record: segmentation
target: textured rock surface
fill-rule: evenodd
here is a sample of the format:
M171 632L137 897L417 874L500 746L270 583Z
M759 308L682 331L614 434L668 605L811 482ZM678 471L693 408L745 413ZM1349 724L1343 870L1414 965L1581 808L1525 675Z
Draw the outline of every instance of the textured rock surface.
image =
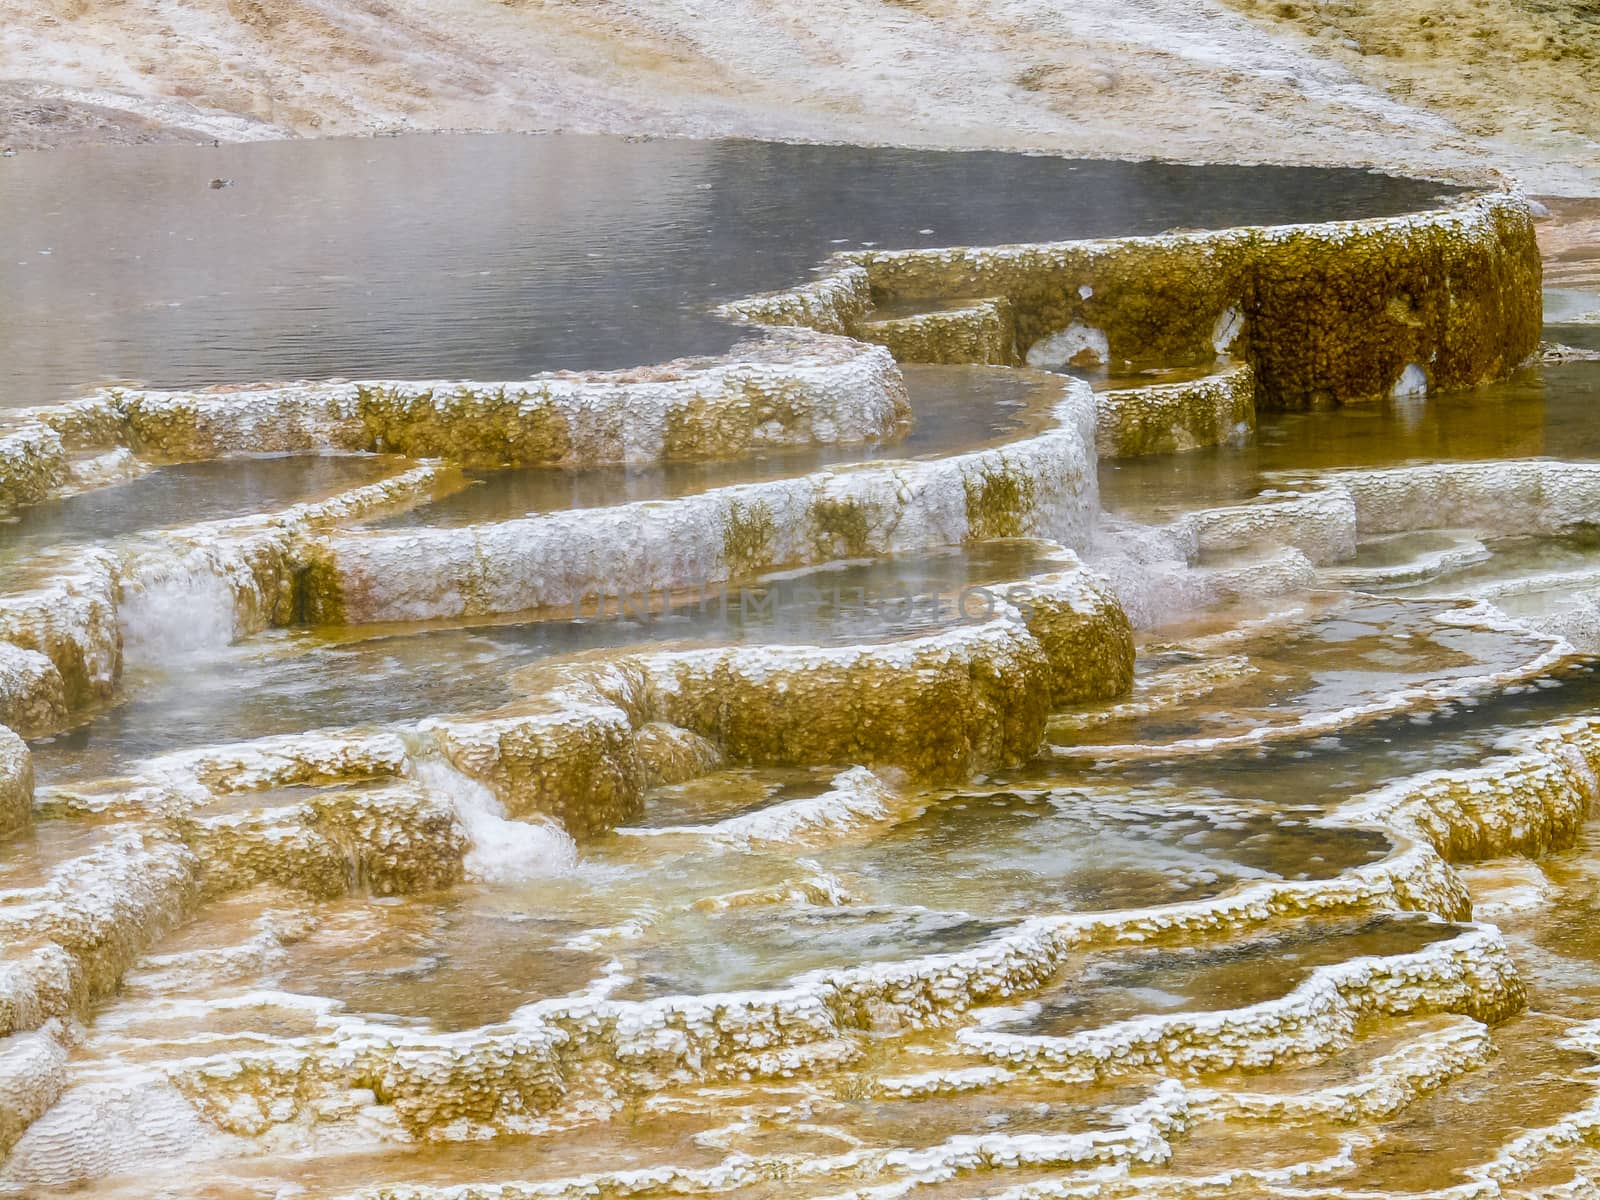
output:
M11 730L0 724L0 836L9 835L30 821L33 799L33 773L30 753L25 743Z
M1126 690L1132 678L1134 644L1125 616L1102 582L1077 566L996 589L997 613L933 635L847 647L749 646L625 656L598 667L537 668L518 680L535 698L483 719L424 722L455 767L489 785L513 814L537 811L559 818L576 834L611 828L636 814L647 786L660 777L661 723L704 739L696 758L773 766L860 762L895 767L919 779L948 780L1025 761L1040 745L1047 713L1055 703L1115 697Z
M26 425L0 435L0 514L8 513L21 506L41 500L66 483L69 477L66 452L59 437L52 431L40 425Z
M1253 370L1243 365L1200 379L1097 393L1097 450L1102 457L1130 457L1146 454L1170 454L1246 440L1255 428L1256 399Z
M65 1085L67 1051L52 1028L0 1037L0 1156L7 1152L26 1129L58 1099Z
M1520 194L1486 193L1434 212L1381 220L980 249L854 251L840 257L841 265L866 268L873 293L903 304L975 296L1003 296L1010 304L1019 344L1027 345L1073 326L1099 330L1115 363L1168 366L1211 361L1223 336L1255 370L1258 404L1297 410L1387 397L1410 364L1425 364L1429 387L1464 387L1505 375L1537 348L1541 323L1540 261L1529 208Z
M194 820L186 838L203 865L202 886L209 896L270 882L329 898L361 887L381 896L436 889L460 882L468 842L449 804L407 785L323 794L303 804Z
M42 886L15 894L0 916L0 943L6 950L0 969L0 1029L7 1033L33 1029L49 1019L80 1012L113 989L134 958L186 914L195 898L196 860L181 844L157 831L143 832L129 829L89 853L58 866Z
M114 558L102 551L62 552L35 564L35 577L18 591L0 594L0 639L49 659L59 676L55 681L30 670L36 699L13 698L11 705L50 703L52 695L61 694L68 705L79 706L109 697L120 673L122 641L116 618L116 574Z
M898 317L880 316L858 322L854 327L857 336L885 345L899 361L927 363L977 363L1012 365L1019 363L1014 324L1008 301L1003 296L964 303L956 302L937 310Z
M99 448L120 444L157 461L205 459L238 452L264 453L315 449L380 450L475 465L576 465L719 457L768 446L847 443L882 438L901 430L909 416L903 380L884 351L843 338L792 330L743 345L724 359L684 360L624 371L550 374L519 382L382 381L225 387L184 393L111 388L73 404L22 411L19 428L0 442L0 477L19 501L39 499L65 479L62 443Z
M50 658L36 650L26 649L11 642L0 642L0 722L29 735L43 734L61 727L67 719L68 707L63 679Z
M727 487L671 500L547 514L460 529L430 529L339 533L326 538L308 582L305 612L319 621L353 623L506 613L545 607L591 608L594 597L643 592L693 592L777 567L825 562L835 558L907 552L993 537L1037 536L1082 546L1093 518L1096 488L1093 448L1093 399L1086 386L1064 380L1065 398L1055 407L1055 429L1001 447L935 460L864 464L787 480Z

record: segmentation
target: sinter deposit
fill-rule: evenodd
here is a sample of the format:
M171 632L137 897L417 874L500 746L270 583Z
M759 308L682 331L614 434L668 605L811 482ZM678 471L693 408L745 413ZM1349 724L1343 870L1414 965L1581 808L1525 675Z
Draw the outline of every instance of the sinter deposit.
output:
M335 262L309 283L336 317L295 339L261 336L231 291L206 314L89 312L81 355L64 366L24 337L0 423L0 1106L0 1196L739 1197L1583 1195L1600 1166L1600 943L1589 931L1600 776L1599 363L1548 351L1532 208L1514 189L1262 170L1259 194L1228 173L818 148L607 146L615 176L555 214L520 302L499 291L500 249L451 243L436 337L369 319ZM809 198L870 178L834 227L720 212L745 186ZM149 385L103 375L102 352L144 337ZM996 188L1012 169L1027 202L965 214L957 187ZM72 290L55 275L19 328L58 321ZM569 151L555 138L506 150L552 169ZM476 312L466 277L484 282L482 347L455 340ZM235 327L239 358L218 364L212 321ZM380 210L422 212L427 198L380 189ZM647 191L665 213L654 241L637 227ZM1127 193L1123 229L1086 201Z

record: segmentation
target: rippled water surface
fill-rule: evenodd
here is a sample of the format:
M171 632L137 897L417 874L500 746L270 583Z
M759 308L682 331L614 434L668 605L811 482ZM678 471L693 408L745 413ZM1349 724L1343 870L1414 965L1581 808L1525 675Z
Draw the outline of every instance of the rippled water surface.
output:
M650 141L564 135L333 140L216 147L155 146L59 152L6 159L0 172L0 293L8 298L0 319L0 407L67 398L98 382L135 380L157 388L310 377L511 379L541 370L622 367L727 349L737 331L707 315L710 303L791 284L835 249L979 244L1388 214L1420 208L1445 188L1365 172L1075 161L1044 157L742 142Z
M1052 479L1010 470L1087 390L1058 374L991 366L904 364L912 424L880 442L771 449L713 461L464 470L385 455L294 452L185 463L127 458L0 525L0 598L23 595L46 631L110 617L118 686L32 741L35 819L1 839L0 1098L0 1195L283 1197L741 1196L763 1200L1382 1195L1584 1195L1534 1190L1600 1172L1591 1132L1600 1120L1600 880L1591 723L1600 704L1600 497L1600 363L1532 364L1482 389L1318 412L1260 413L1219 447L1102 461L1072 428ZM113 379L177 387L300 377L506 377L721 352L748 335L710 315L713 303L795 283L836 249L996 243L1413 212L1442 188L1364 172L1089 162L993 154L576 137L459 137L64 152L0 160L1 407L61 400ZM654 590L613 563L569 565L535 527L587 532L584 510L632 504L625 520L800 476L838 505L806 562L698 593ZM1076 643L1012 585L1051 572L1089 613L1113 588L1137 620L1132 690L1084 704L1053 690L1055 662L1112 653L1101 635ZM1358 511L1352 472L1518 459L1569 472L1490 476L1489 498L1437 520L1429 498ZM1082 511L1081 558L1055 544L967 524L991 488L1061 485ZM401 547L359 587L402 596L386 623L306 622L333 552ZM946 721L952 759L1014 764L916 777L872 758L873 735ZM658 549L690 571L734 557L733 524L682 522ZM1571 286L1547 296L1550 339L1586 346L1589 293ZM1330 504L1230 542L1227 505L1256 516L1289 493ZM564 569L609 582L576 606L519 604ZM694 735L658 714L710 678L720 690ZM437 469L427 482L345 515L353 490ZM92 546L122 574L109 600L84 581ZM27 1014L78 986L68 1019L39 1032ZM814 761L810 724L842 728L840 761ZM461 548L465 568L433 609L422 591ZM933 498L902 526L874 509L922 489ZM1524 1175L1490 1163L1542 1128ZM822 692L791 658L858 673ZM59 646L0 657L0 686ZM1039 752L981 758L1017 728ZM886 551L862 555L851 536L877 521ZM863 502L846 487L854 470L882 480Z

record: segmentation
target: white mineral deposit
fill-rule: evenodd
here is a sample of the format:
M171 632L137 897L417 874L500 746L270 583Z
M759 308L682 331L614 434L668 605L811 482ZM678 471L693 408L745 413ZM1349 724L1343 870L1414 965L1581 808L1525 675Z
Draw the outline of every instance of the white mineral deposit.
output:
M1592 4L1497 0L816 1L808 4L0 0L0 1197L406 1200L1146 1200L1580 1200L1600 1181L1600 20Z

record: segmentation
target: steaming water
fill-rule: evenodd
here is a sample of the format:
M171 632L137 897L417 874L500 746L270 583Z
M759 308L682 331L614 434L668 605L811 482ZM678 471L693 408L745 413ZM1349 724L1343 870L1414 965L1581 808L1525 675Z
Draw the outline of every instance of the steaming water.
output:
M1090 162L996 154L616 138L496 136L100 149L17 157L0 174L0 208L9 215L0 253L0 349L7 364L0 407L68 398L98 380L139 380L156 387L307 377L509 379L544 369L622 367L726 349L737 331L705 315L709 302L789 285L839 247L978 244L1398 213L1421 207L1443 187L1355 171Z
M708 1171L755 1163L746 1177L571 1184L571 1193L1027 1197L1094 1180L1130 1190L1315 1190L1375 1194L1458 1185L1517 1133L1561 1120L1595 1099L1581 1024L1600 1018L1593 823L1570 850L1463 866L1480 918L1503 925L1532 1007L1485 1033L1467 1004L1363 1010L1333 1043L1262 1072L1248 1062L1082 1073L1044 1053L1164 1022L1219 1022L1253 1004L1248 1047L1272 1046L1283 1005L1311 1029L1363 969L1412 978L1479 929L1426 912L1294 910L1168 940L1142 934L1062 954L1047 971L911 1028L882 1003L818 981L940 965L896 996L956 994L958 972L1056 920L1154 919L1291 887L1302 897L1381 872L1417 847L1345 811L1353 797L1421 773L1500 763L1529 736L1600 705L1600 661L1562 643L1600 554L1589 528L1540 535L1495 525L1360 537L1354 559L1304 567L1287 586L1253 565L1226 591L1204 581L1236 553L1179 554L1151 524L1292 487L1313 491L1341 469L1448 460L1595 459L1597 366L1540 367L1478 392L1319 413L1263 415L1253 441L1186 455L1101 463L1107 544L1169 554L1172 574L1153 581L1132 698L1053 714L1043 755L1022 767L933 789L854 761L778 770L730 766L652 789L619 828L575 839L447 760L424 718L515 707L529 665L662 646L859 643L950 628L956 594L1060 565L1035 542L995 541L952 551L829 564L753 582L783 603L512 614L500 620L246 633L232 587L199 550L132 571L118 610L126 663L117 698L33 749L47 810L0 847L0 918L90 857L119 854L159 825L139 805L174 802L133 784L153 756L317 729L397 734L399 778L309 778L253 791L230 769L177 828L198 842L301 814L263 835L346 851L337 805L399 790L437 803L468 841L461 881L395 897L372 885L321 897L264 879L175 911L73 1040L65 1093L0 1165L0 1195L340 1195L388 1185L534 1184L629 1169ZM3 404L38 403L114 377L177 385L296 376L515 376L543 368L625 365L726 348L736 333L705 315L706 302L792 282L838 246L985 242L1405 211L1439 189L1364 173L1202 168L822 147L475 137L66 153L6 161L0 191L13 221L1 237ZM600 1099L505 1130L461 1119L430 1140L396 1124L397 1076L350 1065L351 1048L422 1043L508 1055L532 1009L572 1013L569 1037L631 1027L652 1006L724 1017L761 991L819 999L840 1030L795 1062L762 1059L711 1077L650 1067L606 1094L606 1055L570 1044L568 1066ZM916 428L896 443L648 469L477 471L474 486L372 524L444 526L689 493L864 458L942 456L1030 433L1062 380L1033 372L933 367L907 370ZM175 467L30 510L0 532L0 568L61 544L139 555L151 530L277 509L378 478L399 464L371 456L291 456ZM320 1084L309 1069L272 1102L227 1092L241 1055L266 1075L328 1045L319 1069L354 1072L350 1088L281 1118ZM1179 1079L1196 1107L1138 1162L1085 1169L1062 1147L1115 1144L1174 1096ZM1467 1067L1375 1075L1399 1057L1482 1035L1501 1052ZM1201 1175L1278 1168L1278 1181L1192 1184ZM442 1096L465 1096L477 1081L434 1060ZM1578 313L1581 296L1557 295L1552 318ZM1221 1096L1255 1115L1218 1116Z

